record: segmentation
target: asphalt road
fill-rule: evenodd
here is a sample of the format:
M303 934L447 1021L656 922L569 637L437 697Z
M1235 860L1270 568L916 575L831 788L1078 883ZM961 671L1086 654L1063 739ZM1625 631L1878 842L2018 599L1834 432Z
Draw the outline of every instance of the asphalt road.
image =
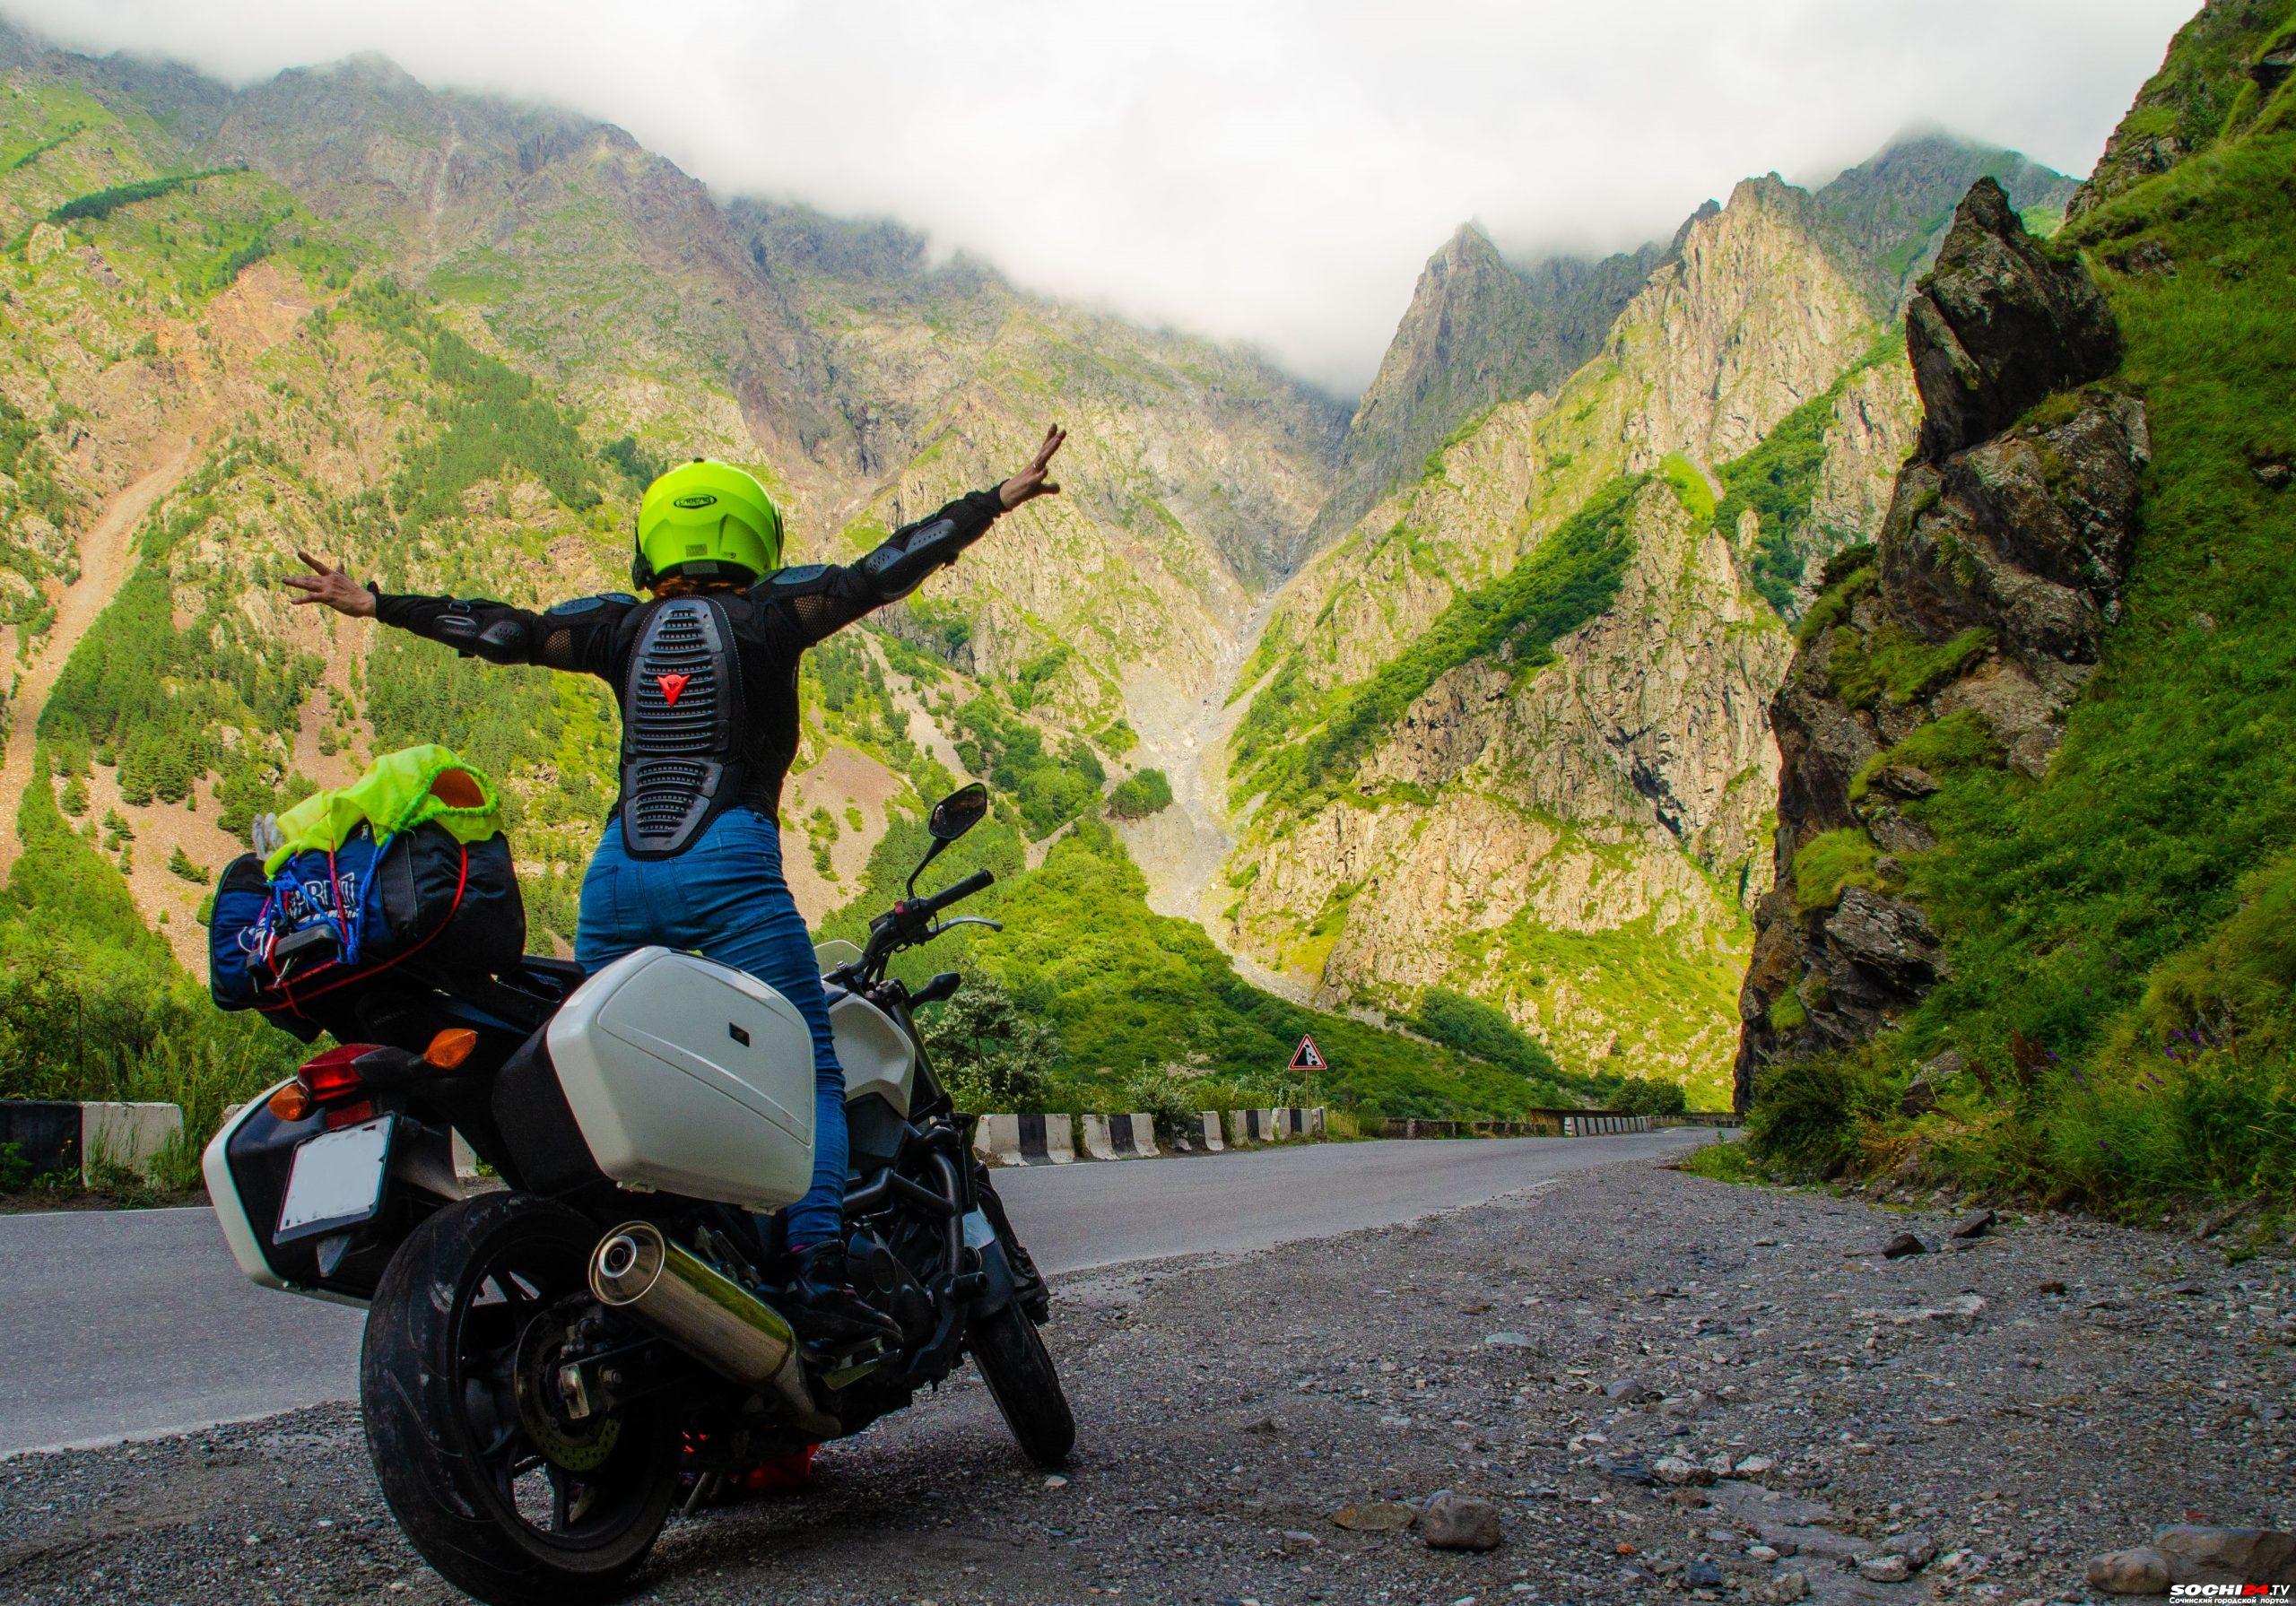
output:
M362 1311L259 1289L239 1274L206 1209L0 1216L0 1454L175 1433L353 1396ZM1587 1166L1683 1151L1714 1135L1697 1128L1578 1140L1429 1141L1310 1145L1211 1157L1000 1171L996 1176L1018 1232L1047 1270L1059 1272L1184 1254L1239 1252L1378 1226L1487 1200Z

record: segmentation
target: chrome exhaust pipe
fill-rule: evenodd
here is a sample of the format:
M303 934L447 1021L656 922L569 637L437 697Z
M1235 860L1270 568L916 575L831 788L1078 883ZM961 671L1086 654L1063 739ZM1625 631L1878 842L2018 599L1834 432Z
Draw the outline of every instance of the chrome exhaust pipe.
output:
M592 1293L606 1307L629 1312L713 1369L740 1383L773 1393L785 1403L800 1430L827 1438L842 1432L840 1423L819 1411L804 1381L795 1333L782 1315L693 1254L665 1238L658 1227L636 1220L615 1228L598 1243L590 1258L588 1281Z

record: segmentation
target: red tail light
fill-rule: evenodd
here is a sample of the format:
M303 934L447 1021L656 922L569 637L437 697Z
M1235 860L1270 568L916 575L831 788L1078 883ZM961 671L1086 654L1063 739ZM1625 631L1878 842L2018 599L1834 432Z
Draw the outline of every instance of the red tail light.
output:
M341 1101L361 1094L365 1087L356 1066L357 1060L374 1050L375 1045L352 1044L342 1046L326 1052L307 1062L297 1072L297 1079L315 1101L323 1105Z

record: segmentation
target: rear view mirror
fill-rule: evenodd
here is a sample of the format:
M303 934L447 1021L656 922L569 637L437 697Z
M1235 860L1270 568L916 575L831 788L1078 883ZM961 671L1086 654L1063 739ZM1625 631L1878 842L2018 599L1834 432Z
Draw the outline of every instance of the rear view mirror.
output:
M988 805L988 793L982 784L975 781L945 796L934 805L927 822L928 834L937 842L946 844L961 838L985 817Z

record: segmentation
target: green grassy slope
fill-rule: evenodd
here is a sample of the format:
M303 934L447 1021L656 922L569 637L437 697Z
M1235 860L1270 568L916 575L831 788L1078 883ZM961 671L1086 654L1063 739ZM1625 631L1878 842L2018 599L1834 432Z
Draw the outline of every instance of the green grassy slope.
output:
M1783 1150L1859 1141L1877 1161L1918 1135L1889 1110L1889 1089L1930 1056L1954 1047L1974 1065L1918 1133L1952 1168L1974 1179L2134 1211L2177 1196L2257 1191L2286 1205L2296 1182L2296 762L2286 735L2296 725L2296 96L2284 82L2265 96L2244 67L2296 39L2296 28L2267 19L2228 43L2224 19L2257 9L2221 5L2189 30L2122 135L2152 126L2175 106L2210 105L2224 115L2197 153L2083 212L2066 231L2109 293L2127 342L2119 383L2145 397L2154 456L2144 481L2143 531L2119 623L2045 780L2036 784L1987 762L1939 762L1942 790L1910 810L1940 840L1936 851L1907 858L1904 874L1945 938L1952 973L1896 1033L1847 1062L1781 1072L1759 1116Z

